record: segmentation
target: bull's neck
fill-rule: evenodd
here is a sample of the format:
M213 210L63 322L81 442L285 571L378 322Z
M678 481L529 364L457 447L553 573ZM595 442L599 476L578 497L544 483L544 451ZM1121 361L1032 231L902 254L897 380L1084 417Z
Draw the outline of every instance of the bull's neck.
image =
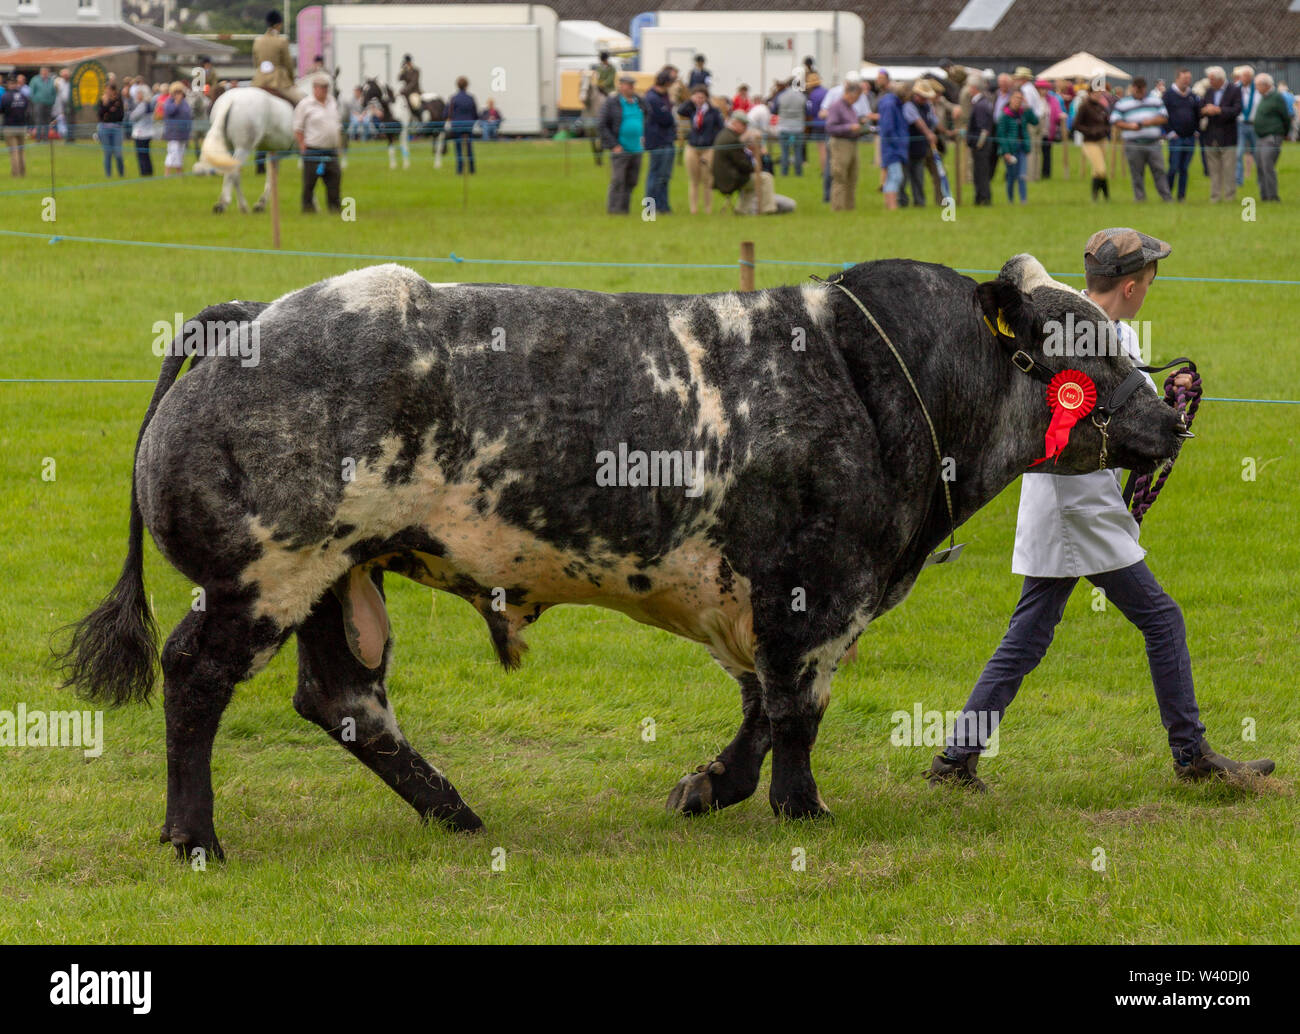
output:
M1043 452L1043 433L1046 425L1042 385L1015 367L1007 354L989 334L981 334L982 342L988 343L987 357L980 356L985 388L971 391L969 385L950 385L943 417L934 419L941 421L940 444L954 460L954 477L950 484L957 523L963 523L1010 484Z
M946 469L956 525L962 524L1016 479L1042 452L1047 413L1040 384L1014 366L1008 355L971 308L970 317L951 322L932 334L924 325L892 339L918 388L938 438L941 463L926 432L924 442L917 442L915 476L924 479L934 492L924 526L912 541L921 556L948 537L950 524L940 479ZM906 405L917 405L910 389L906 389ZM861 325L861 314L850 311L849 318ZM852 367L856 358L845 350L845 359ZM894 357L886 361L900 377ZM882 346L877 340L868 345L873 352ZM871 364L879 372L878 359Z

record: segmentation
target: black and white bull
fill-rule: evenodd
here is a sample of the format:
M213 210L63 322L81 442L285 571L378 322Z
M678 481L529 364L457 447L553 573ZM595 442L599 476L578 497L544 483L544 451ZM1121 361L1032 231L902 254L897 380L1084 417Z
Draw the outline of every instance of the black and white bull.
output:
M216 729L236 685L259 671L293 632L299 637L299 682L293 705L367 765L423 816L463 831L482 825L448 780L404 739L384 682L391 649L382 578L387 570L463 597L481 612L502 665L518 665L524 628L558 603L596 603L702 644L740 686L743 720L731 744L673 788L668 807L688 814L734 804L755 792L765 755L773 753L770 801L778 816L807 817L825 813L809 761L837 662L872 619L902 600L950 526L940 478L946 466L959 525L1041 456L1049 414L1044 387L1011 362L1017 348L1042 358L1045 320L1105 320L1078 291L1051 280L1032 256L1016 256L995 280L979 284L943 266L894 259L855 266L840 281L870 309L905 361L936 427L944 463L935 455L925 418L896 360L847 294L825 283L699 296L608 294L527 286L434 284L395 264L362 269L297 290L272 303L233 302L205 309L187 327L256 321L261 362L205 355L177 382L184 355L167 356L136 446L128 556L115 590L76 627L64 658L69 685L111 704L146 698L154 682L158 646L142 578L142 529L176 568L205 590L206 606L187 613L161 650L169 775L163 842L218 853L209 763ZM1145 471L1177 453L1182 428L1172 410L1145 387L1110 422L1108 463ZM1055 470L1073 474L1097 468L1102 436L1087 420L1078 425ZM1127 358L1042 359L1047 366L1082 368L1104 396L1133 369Z

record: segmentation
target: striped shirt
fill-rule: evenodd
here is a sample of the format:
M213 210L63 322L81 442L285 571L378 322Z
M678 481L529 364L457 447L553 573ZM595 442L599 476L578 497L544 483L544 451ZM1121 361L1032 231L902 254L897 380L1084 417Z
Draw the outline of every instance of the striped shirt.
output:
M1140 123L1152 118L1163 117L1167 119L1168 113L1159 95L1153 92L1144 99L1131 96L1123 97L1116 102L1110 116L1110 122L1127 121ZM1122 129L1121 136L1124 141L1142 141L1159 140L1166 131L1166 125L1148 125L1136 130Z

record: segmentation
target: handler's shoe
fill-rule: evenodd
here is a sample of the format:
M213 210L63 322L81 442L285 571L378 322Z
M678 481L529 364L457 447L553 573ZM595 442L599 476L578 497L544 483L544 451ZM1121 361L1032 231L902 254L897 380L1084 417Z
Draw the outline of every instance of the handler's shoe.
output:
M1275 767L1274 761L1270 759L1263 759L1241 763L1232 760L1214 751L1203 737L1197 748L1197 755L1187 764L1174 763L1175 771L1178 778L1189 781L1197 781L1214 778L1266 776L1272 773Z
M967 787L982 793L987 792L987 786L975 775L979 754L969 754L959 761L953 761L944 754L935 756L928 774L928 784L932 787L947 783Z

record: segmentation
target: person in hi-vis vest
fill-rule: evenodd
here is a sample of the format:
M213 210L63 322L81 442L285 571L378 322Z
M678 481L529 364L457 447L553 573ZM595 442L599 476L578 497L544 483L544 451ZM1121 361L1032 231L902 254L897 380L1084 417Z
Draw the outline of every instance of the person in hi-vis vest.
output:
M273 10L266 15L267 31L254 41L252 51L255 71L251 84L278 95L296 106L305 96L295 85L295 77L288 39L282 35L283 17L279 12Z
M952 783L983 791L986 787L976 775L976 764L1022 684L1046 654L1078 578L1086 578L1144 635L1150 672L1162 723L1167 732L1176 775L1182 780L1269 775L1275 768L1272 760L1237 762L1215 752L1207 742L1194 690L1185 624L1179 606L1160 586L1144 560L1146 550L1138 543L1139 529L1123 497L1118 470L1102 469L1088 474L1065 476L1034 472L1023 475L1012 565L1013 573L1024 576L1022 594L1003 639L975 685L942 754L935 757L928 775L930 784ZM1096 341L1114 339L1136 365L1144 362L1136 332L1122 321L1135 318L1156 275L1158 262L1172 253L1169 244L1129 228L1111 228L1094 233L1085 247L1086 294L1099 308ZM1179 374L1174 383L1187 388L1192 383L1190 374Z

